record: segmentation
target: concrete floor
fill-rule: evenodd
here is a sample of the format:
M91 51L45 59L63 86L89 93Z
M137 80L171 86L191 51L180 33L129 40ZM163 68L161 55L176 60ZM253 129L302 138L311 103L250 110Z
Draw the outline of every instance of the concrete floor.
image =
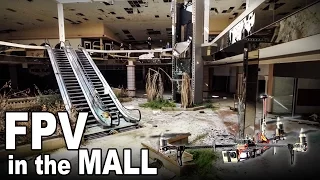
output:
M152 138L153 135L159 135L163 132L176 133L191 133L189 141L196 145L211 145L214 139L218 143L227 143L232 141L232 134L235 134L237 130L237 115L229 110L229 106L233 106L233 100L229 99L225 100L219 99L215 99L215 106L219 108L211 109L205 109L203 114L198 111L192 112L166 112L141 108L142 117L141 124L145 126L144 128L126 132L90 141L83 145L82 148L101 148L104 156L109 148L117 148L122 159L122 148L131 148L133 152L133 166L140 166L140 151L142 142L158 148L158 138ZM311 168L318 167L318 162L320 158L317 154L320 150L320 133L309 134L310 151L303 155L298 154L296 157L297 164L292 167L289 164L289 151L285 148L278 148L277 155L273 155L273 151L271 149L265 153L262 157L235 164L223 164L220 159L216 164L217 174L220 179L256 178L263 179L270 179L270 177L277 177L281 171L281 176L292 177L297 177L301 171L306 176L316 172ZM71 162L73 172L67 177L80 178L93 178L97 180L98 176L84 176L78 177L77 173L78 161L78 155L77 151L68 151L64 148L51 153L51 158L56 160L67 159ZM169 171L162 168L159 172L158 176L140 176L139 179L170 179L175 176ZM285 130L298 132L302 126L307 129L314 127L289 122L285 124ZM138 98L132 102L124 103L124 106L137 108L139 104L147 101L144 99ZM29 164L30 173L34 172L33 161L34 156L29 159ZM117 177L110 175L107 179L124 179L124 176ZM288 138L289 143L295 142L298 138ZM259 107L257 113L257 119L261 117ZM134 179L138 177L129 177L127 175L125 179ZM6 169L7 164L2 164L3 168ZM273 133L274 129L270 129L269 134ZM198 136L206 136L200 140ZM62 176L55 176L61 180ZM8 171L4 170L0 174ZM100 178L106 178L105 176Z

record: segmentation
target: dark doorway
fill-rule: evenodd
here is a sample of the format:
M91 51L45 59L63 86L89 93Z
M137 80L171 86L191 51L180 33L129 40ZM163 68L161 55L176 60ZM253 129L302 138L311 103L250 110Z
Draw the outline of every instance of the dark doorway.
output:
M266 93L265 90L266 80L259 80L258 83L258 95L265 94Z
M227 93L229 88L229 77L227 76L213 76L212 81L212 91L215 92L223 92Z

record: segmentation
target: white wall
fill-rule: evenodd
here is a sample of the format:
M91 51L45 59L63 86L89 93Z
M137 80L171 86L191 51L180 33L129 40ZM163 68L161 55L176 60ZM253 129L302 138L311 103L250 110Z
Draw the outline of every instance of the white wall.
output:
M273 100L272 103L272 112L281 114L282 113L291 113L292 109L293 94L294 82L294 78L286 77L274 77L273 86L273 95L275 100L276 100L290 110L287 110Z
M261 65L260 63L259 67L260 71L258 73L259 76L268 76L269 72L269 65L267 64L263 64Z
M30 40L10 40L10 42L15 43L28 45L32 43L33 43L39 46L40 45L46 41L43 39L32 39ZM81 45L81 38L69 38L71 39L65 39L70 41L68 42L70 42L72 47L76 48L80 43ZM59 42L59 39L48 39L49 42L51 46L52 47L54 48L56 44L60 43Z

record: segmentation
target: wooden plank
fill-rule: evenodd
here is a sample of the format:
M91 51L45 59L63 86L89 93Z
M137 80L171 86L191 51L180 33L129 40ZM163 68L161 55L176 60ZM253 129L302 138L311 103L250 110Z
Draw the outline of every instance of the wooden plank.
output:
M168 143L174 145L184 145L188 143L188 138L191 134L190 133L188 134L178 135L169 139L168 138Z
M183 166L181 166L177 163L176 158L176 156L171 154L170 156L167 156L159 152L153 148L148 145L141 143L143 147L148 149L149 151L149 158L153 159L157 159L161 161L163 164L164 168L174 173L178 176L180 176L184 174L184 172L187 172L187 169L194 166L194 163L191 163L187 161L193 160L192 159L192 155L188 153L185 152L183 155Z

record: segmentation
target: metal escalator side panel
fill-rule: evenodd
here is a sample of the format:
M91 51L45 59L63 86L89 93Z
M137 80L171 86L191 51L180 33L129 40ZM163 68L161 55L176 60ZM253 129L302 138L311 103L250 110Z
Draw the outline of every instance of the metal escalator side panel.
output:
M131 120L137 121L139 120L133 117L129 115L131 114L122 106L122 105L116 96L107 82L96 65L93 61L91 57L84 48L81 48L82 53L85 55L90 64L93 68L95 72L98 76L98 77L103 84L104 88L106 89L112 100L115 104L118 109L125 118L129 118Z
M66 87L62 77L60 69L58 65L53 51L51 47L47 46L45 46L48 53L51 64L56 78L57 82L61 95L62 98L65 106L66 111L70 113L72 105L71 106L71 101L69 95L68 95Z
M69 61L74 74L79 83L81 89L87 102L90 109L92 113L96 120L97 121L102 125L105 126L112 126L112 122L110 117L107 118L107 117L103 115L103 112L99 111L99 107L96 107L98 106L94 104L94 98L91 94L90 96L90 89L88 89L88 85L84 78L83 72L74 56L72 54L72 49L68 48L63 50L65 51L65 52ZM110 121L110 123L107 122Z

